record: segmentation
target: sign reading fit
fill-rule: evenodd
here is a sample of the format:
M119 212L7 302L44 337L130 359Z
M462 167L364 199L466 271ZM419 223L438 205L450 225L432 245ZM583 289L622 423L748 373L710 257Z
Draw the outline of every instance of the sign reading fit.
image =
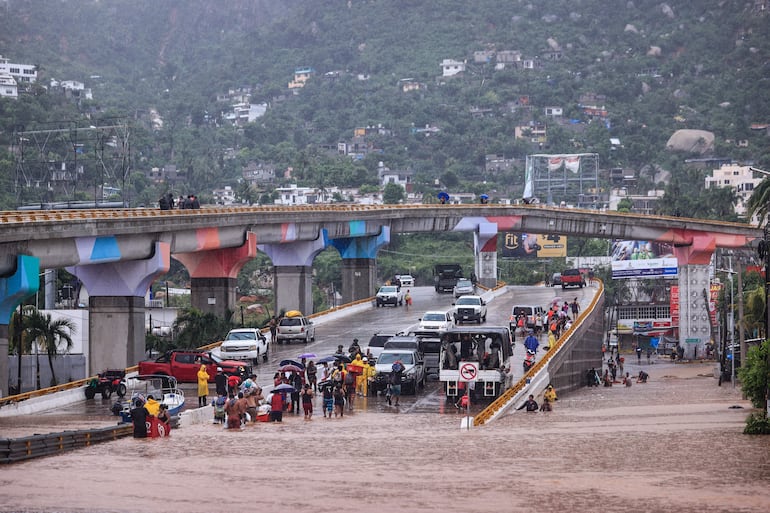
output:
M677 260L673 253L673 246L669 244L647 241L614 241L612 252L612 279L639 278L666 277L673 278L678 275Z
M505 232L503 241L502 252L502 258L549 258L566 257L566 252L567 238L560 235L547 235L531 234L519 232Z

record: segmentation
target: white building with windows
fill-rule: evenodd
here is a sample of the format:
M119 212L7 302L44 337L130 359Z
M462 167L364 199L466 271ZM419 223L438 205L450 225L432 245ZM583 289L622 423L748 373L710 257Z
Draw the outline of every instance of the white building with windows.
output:
M0 73L0 97L18 98L18 86L16 81L12 75L5 73Z
M442 70L442 76L445 77L453 76L461 73L465 71L466 66L465 62L455 60L451 59L444 59L441 64Z
M37 80L37 69L35 65L29 64L25 64L11 63L9 59L0 55L0 75L5 74L9 74L16 80L17 84L24 83L35 83Z
M735 207L736 213L741 216L745 216L747 211L746 204L756 186L762 181L763 177L755 177L753 172L749 166L741 166L733 164L723 164L720 168L712 170L712 175L705 178L705 186L707 189L713 187L733 187L736 191L738 201Z

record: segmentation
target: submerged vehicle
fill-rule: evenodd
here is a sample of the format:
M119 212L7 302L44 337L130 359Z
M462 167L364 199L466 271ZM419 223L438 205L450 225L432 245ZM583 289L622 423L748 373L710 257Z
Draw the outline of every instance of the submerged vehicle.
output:
M141 398L144 402L151 398L158 403L167 405L169 416L178 415L184 406L185 402L184 392L178 387L176 379L172 376L160 375L140 375L127 379L128 387L128 392L125 397L113 404L111 410L114 415L121 417L121 422L131 422L131 410L134 399Z
M465 368L477 369L474 380L477 399L493 399L502 393L505 381L505 369L512 355L513 349L510 332L508 326L463 327L452 327L441 337L442 343L440 357L439 380L443 382L447 400L455 401L460 392L459 382L467 379L461 379L460 370L466 364Z

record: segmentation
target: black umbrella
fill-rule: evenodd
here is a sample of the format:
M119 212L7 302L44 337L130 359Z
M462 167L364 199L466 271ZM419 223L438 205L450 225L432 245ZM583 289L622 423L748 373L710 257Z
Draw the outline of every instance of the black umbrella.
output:
M292 365L301 368L299 369L304 369L305 367L303 364L294 360L288 359L284 359L286 360L282 360L279 364L279 367L283 367L288 365Z

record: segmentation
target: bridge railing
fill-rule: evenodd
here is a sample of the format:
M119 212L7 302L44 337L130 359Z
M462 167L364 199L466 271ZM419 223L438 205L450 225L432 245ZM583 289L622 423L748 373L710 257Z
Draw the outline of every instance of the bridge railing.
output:
M603 312L597 312L597 305L603 304L600 299L604 291L604 286L601 280L593 279L599 284L599 289L592 300L588 307L581 312L568 330L560 336L555 345L516 383L510 388L505 391L487 407L474 417L473 426L480 426L490 421L509 407L523 394L525 389L531 384L543 373L547 372L548 365L563 347L568 343L583 321L596 314L603 315Z

